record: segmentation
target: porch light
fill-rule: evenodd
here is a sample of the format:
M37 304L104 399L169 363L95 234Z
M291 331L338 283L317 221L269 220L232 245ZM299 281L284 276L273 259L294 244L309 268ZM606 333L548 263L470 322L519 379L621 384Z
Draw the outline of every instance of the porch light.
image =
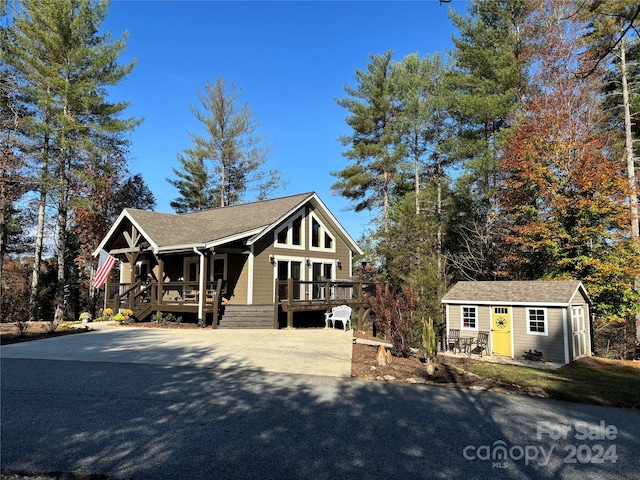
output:
M309 258L307 257L306 256L305 263L306 261L306 266L309 267L311 266L311 262Z
M342 265L340 260L337 260L337 265L338 269L342 269Z
M269 255L269 262L273 265L275 265L276 261L275 256L273 255Z

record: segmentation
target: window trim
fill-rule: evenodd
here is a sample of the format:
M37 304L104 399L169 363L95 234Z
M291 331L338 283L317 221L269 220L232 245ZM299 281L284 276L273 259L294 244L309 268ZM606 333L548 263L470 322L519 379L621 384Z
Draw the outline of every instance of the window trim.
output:
M546 307L526 307L526 329L527 335L542 336L548 336L549 334L548 316L548 312ZM544 330L543 332L533 331L531 329L531 320L530 315L533 310L543 312L543 322ZM536 320L537 322L540 320Z
M291 249L298 250L305 250L305 225L303 212L300 213L291 217L288 221L284 223L278 228L274 230L273 244L275 248ZM293 228L294 222L299 219L300 221L300 239L301 241L299 246L292 243L293 239ZM278 235L284 230L286 230L286 243L280 243L278 240Z
M475 332L479 331L479 307L476 305L460 305L460 327L461 331L471 331ZM464 308L470 309L474 309L475 313L474 318L475 316L475 327L468 327L464 326Z
M309 218L309 236L308 240L309 244L309 251L328 252L336 252L336 239L334 235L330 232L319 217L314 213L310 211ZM312 245L313 225L313 221L316 221L319 225L319 238L320 246L317 247ZM332 247L326 247L325 236L327 236L331 239Z

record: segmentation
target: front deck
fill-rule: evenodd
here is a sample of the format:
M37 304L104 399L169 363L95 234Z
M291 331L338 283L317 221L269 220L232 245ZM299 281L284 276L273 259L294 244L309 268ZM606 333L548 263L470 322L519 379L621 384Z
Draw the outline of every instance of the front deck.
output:
M221 281L206 284L202 298L197 283L189 282L172 282L138 281L133 284L124 284L108 285L106 305L116 311L127 308L132 310L136 319L143 320L155 312L193 314L197 315L200 326L210 325L216 329L221 318L221 307L226 303ZM288 280L275 280L273 308L273 328L279 328L280 311L286 315L287 328L293 328L293 313L319 311L329 312L333 307L344 304L351 307L357 317L357 325L360 330L368 308L367 295L375 294L375 284L368 282L345 280L313 281Z

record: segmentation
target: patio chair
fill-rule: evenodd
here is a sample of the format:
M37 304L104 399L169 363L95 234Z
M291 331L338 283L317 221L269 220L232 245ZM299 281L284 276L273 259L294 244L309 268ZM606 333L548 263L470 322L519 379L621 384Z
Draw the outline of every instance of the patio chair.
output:
M481 331L480 331L475 342L476 344L476 349L479 349L479 353L481 357L482 356L484 350L489 355L488 347L489 339L489 332Z
M200 292L196 289L194 289L190 292L185 294L185 301L198 301L199 293Z
M346 305L342 305L335 307L333 307L330 313L325 313L325 328L328 328L330 322L333 328L335 328L335 321L341 321L343 325L343 330L346 331L347 325L351 326L351 314L352 308Z
M455 351L455 349L459 349L457 350L460 351L460 340L459 342L460 334L460 330L458 329L450 329L447 337L447 341L448 347L450 351Z

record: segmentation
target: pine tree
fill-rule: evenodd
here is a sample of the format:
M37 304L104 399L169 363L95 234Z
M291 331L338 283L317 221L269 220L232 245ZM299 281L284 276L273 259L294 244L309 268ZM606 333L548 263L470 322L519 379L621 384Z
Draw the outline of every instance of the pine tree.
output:
M232 84L228 88L225 79L217 78L215 84L207 83L204 92L198 92L202 110L192 105L191 109L194 115L205 127L205 135L189 134L194 145L178 157L184 171L174 169L174 173L182 179L167 180L179 189L181 197L173 201L171 205L179 211L190 211L225 206L240 203L250 191L256 192L257 199L264 199L286 184L281 181L281 173L275 169L265 170L269 149L263 137L256 134L259 124L247 103L239 104L241 91ZM191 180L197 181L201 191L196 190L187 184Z
M365 70L356 70L356 80L358 84L355 88L346 86L345 90L349 97L337 99L337 103L351 113L345 120L354 133L340 137L342 144L350 148L342 154L352 163L342 170L331 174L340 179L331 187L335 192L355 202L355 211L370 210L381 210L383 229L389 228L389 209L397 194L398 182L402 182L400 165L404 157L397 125L398 105L392 77L393 66L392 59L393 52L389 51L382 55L370 55L370 62Z
M213 182L202 158L197 157L188 151L185 155L181 154L177 155L181 166L180 168L172 168L173 173L179 178L173 179L166 178L168 182L178 189L179 197L170 202L170 206L178 213L185 213L204 210L212 208L218 204L216 201L217 197L215 188L211 186Z
M457 272L457 276L478 279L494 278L496 256L490 251L497 228L498 213L495 195L499 184L499 154L502 139L510 126L513 115L526 88L526 67L522 60L522 32L525 0L473 0L466 17L451 11L451 19L461 34L454 40L455 48L452 53L453 71L447 82L451 91L449 110L458 133L443 145L454 162L462 162L464 169L458 178L456 187L457 205L468 209L453 213L454 222L448 236L450 240L458 239L458 245L448 245L452 252L452 262L466 269Z
M135 64L121 65L117 62L119 54L125 47L124 39L112 42L109 34L100 35L99 30L108 10L108 1L76 0L57 0L47 2L24 0L13 16L14 21L3 40L3 60L15 67L23 77L22 88L33 100L34 109L32 139L39 144L39 159L41 166L38 241L41 245L46 202L51 197L56 206L58 277L55 322L62 322L66 307L65 290L66 282L65 263L68 239L68 221L73 201L73 191L85 166L102 153L106 138L116 139L121 133L134 127L137 121L119 117L127 106L125 102L111 103L106 100L106 87L115 85L128 75ZM37 254L32 285L32 307L36 304L39 263Z
M5 285L4 268L5 254L10 253L23 253L24 245L22 241L26 227L23 212L19 205L20 201L33 185L29 170L27 153L29 147L24 138L24 121L28 114L24 104L16 95L17 90L16 83L17 79L10 66L3 63L0 67L0 216L0 289L4 289ZM3 314L0 302L0 319L4 319Z
M445 82L448 68L437 54L422 59L416 54L410 54L394 67L394 75L398 93L399 108L398 123L401 140L407 158L413 165L415 215L430 215L435 221L437 256L441 258L443 251L443 221L444 194L448 187L447 169L451 166L451 160L442 149L447 137L452 134L447 110L448 92ZM435 192L435 199L422 194L427 190ZM438 261L439 265L438 271L442 272L442 263Z

